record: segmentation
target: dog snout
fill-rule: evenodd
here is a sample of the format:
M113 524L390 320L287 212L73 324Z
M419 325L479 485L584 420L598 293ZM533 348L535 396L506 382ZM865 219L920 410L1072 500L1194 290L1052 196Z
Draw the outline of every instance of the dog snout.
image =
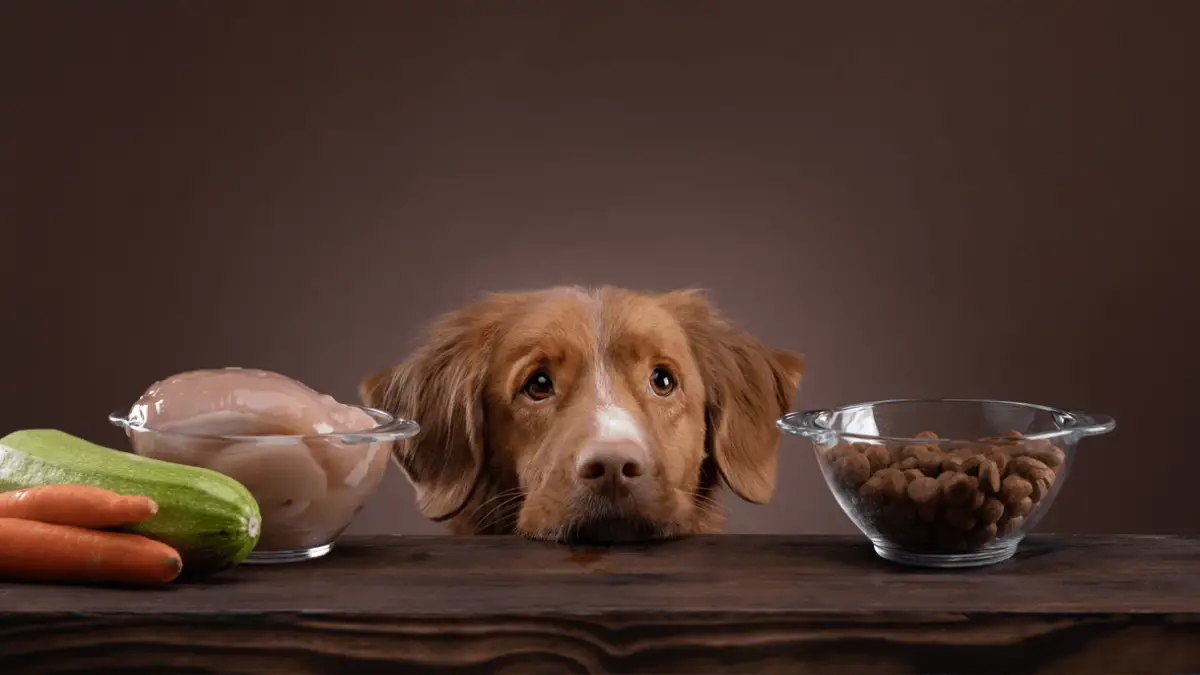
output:
M595 492L605 497L616 497L634 486L646 473L646 458L644 449L640 445L630 442L612 443L612 442L594 444L586 447L580 453L576 466L578 478Z

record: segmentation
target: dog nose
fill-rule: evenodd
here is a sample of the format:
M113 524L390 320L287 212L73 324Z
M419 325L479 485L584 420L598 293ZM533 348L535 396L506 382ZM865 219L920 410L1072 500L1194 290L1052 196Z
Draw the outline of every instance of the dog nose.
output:
M609 494L636 481L645 474L644 454L640 448L630 444L605 443L586 447L580 454L576 467L578 477L591 488L601 494Z

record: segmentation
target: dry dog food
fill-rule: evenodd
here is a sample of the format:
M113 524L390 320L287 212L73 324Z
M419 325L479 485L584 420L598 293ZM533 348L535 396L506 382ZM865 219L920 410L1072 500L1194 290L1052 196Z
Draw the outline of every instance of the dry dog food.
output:
M1063 449L1043 440L1026 440L1016 431L949 448L938 445L936 433L926 431L916 436L931 442L895 446L845 442L819 449L822 466L857 516L886 539L911 550L935 553L962 553L975 550L996 539L1015 532L1051 490L1066 457Z

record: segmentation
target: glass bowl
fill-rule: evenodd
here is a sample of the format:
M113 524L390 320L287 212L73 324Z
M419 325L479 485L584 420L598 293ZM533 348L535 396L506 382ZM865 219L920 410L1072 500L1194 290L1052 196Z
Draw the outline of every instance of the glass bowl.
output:
M420 432L418 423L371 408L356 406L377 422L374 428L358 432L305 435L271 435L251 436L191 434L150 429L121 411L108 416L110 423L125 430L135 454L172 462L211 469L231 477L244 485L258 501L262 519L260 540L245 563L283 563L313 559L327 554L379 485L388 465L389 442L409 438Z
M1047 512L1067 476L1081 438L1108 433L1116 427L1112 418L1024 403L975 399L903 399L855 404L834 409L791 413L779 419L777 426L786 433L810 439L821 470L835 498L852 521L871 541L879 557L910 566L943 568L970 567L999 563L1012 557L1023 539Z

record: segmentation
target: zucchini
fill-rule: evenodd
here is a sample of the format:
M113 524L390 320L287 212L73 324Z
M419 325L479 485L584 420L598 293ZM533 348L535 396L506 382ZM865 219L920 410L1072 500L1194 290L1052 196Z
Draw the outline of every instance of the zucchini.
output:
M120 528L165 543L179 552L184 564L183 574L189 577L205 576L236 565L253 550L260 537L261 517L257 502L247 488L232 478L211 470L167 462L107 448L58 430L36 429L13 432L0 439L0 492L51 484L76 484L104 488L122 494L144 496L154 500L160 508L156 514L144 522Z

